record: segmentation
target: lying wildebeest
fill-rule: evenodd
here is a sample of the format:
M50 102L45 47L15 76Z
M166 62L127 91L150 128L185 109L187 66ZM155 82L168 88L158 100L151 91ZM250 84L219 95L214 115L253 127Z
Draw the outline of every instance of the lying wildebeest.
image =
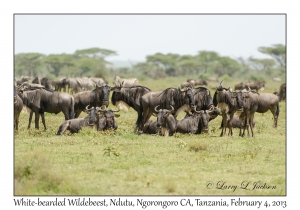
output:
M204 133L208 133L208 122L216 118L220 113L221 112L217 109L213 109L215 110L199 110L201 111L194 110L192 114L193 115L191 115L187 113L186 117L184 119L180 120L177 121L177 127L176 132L183 133L188 133L197 134Z
M18 96L18 91L15 85L14 88L14 129L17 130L18 130L19 118L21 112L23 108L23 103L22 99Z
M154 108L159 105L161 109L169 109L171 105L173 106L174 110L173 112L172 110L172 115L176 118L178 115L180 111L184 110L189 111L195 109L195 103L191 87L184 87L183 89L179 88L168 88L163 91L151 92L145 94L142 98L143 115L142 130L144 125L150 118L153 113L155 113L155 109Z
M85 110L85 111L89 115L84 118L79 118L67 120L60 125L57 132L56 131L56 135L63 135L66 130L69 130L71 134L76 133L77 133L83 128L81 127L86 127L90 126L91 128L93 125L93 129L96 130L98 129L99 121L99 111L102 109L98 107L87 108L89 107L87 106Z
M29 118L28 128L30 128L33 112L35 113L35 128L39 130L39 114L41 114L43 124L46 131L46 126L45 121L44 112L59 114L57 113L64 112L65 120L72 119L74 115L74 97L66 93L62 93L48 90L41 88L29 90L20 86L19 89L19 97L23 100L23 104L27 106L31 110Z
M137 112L138 116L135 125L135 130L139 129L140 131L142 128L142 120L143 120L142 116L143 112L142 101L142 96L151 91L149 88L142 86L135 86L131 87L114 87L113 89L113 93L111 99L111 101L113 105L118 107L118 109L121 109L121 106L125 104L127 106L131 107Z
M217 88L215 93L213 99L214 106L218 106L219 107L222 114L222 119L224 127L222 129L221 135L219 136L224 136L226 135L227 121L227 115L231 116L230 117L229 124L229 130L228 135L233 135L232 130L232 119L234 114L237 110L241 110L243 105L243 100L237 92L233 92L230 88L226 89L227 88L222 87L222 80L220 84Z
M284 100L285 102L286 98L286 83L284 83L280 86L279 95L279 101L283 101Z
M139 84L137 79L135 78L130 78L128 79L122 78L119 76L115 75L114 80L114 82L113 82L115 86L120 87L127 87L138 86Z
M117 119L120 115L119 114L115 114L115 112L119 112L121 110L107 110L107 108L104 109L106 110L101 110L101 114L102 114L99 119L99 122L97 130L100 131L111 129L117 130L118 126L115 120L115 116Z
M208 85L207 81L203 80L199 80L189 79L186 81L191 84L192 84L193 88L194 87L198 85L208 86L206 85Z
M74 106L74 110L75 114L74 118L78 118L82 111L84 111L86 106L89 105L91 106L89 107L103 107L103 106L107 107L109 104L109 100L110 86L109 86L105 84L105 85L98 86L97 84L96 88L92 91L85 91L79 92L73 95L75 103Z
M171 105L170 105L172 109L170 110L164 109L160 109L158 110L159 105L155 107L155 111L157 116L156 126L159 131L161 135L166 136L172 136L176 131L177 124L176 126L176 120L172 114L172 113L174 110L173 106Z

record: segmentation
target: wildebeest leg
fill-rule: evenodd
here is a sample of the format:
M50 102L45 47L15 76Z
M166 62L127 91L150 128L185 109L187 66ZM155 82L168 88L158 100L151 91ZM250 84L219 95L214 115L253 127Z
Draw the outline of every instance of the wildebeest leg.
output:
M250 137L249 126L250 126L249 123L250 117L250 113L251 112L247 111L246 116L245 123L247 130L248 138Z
M221 137L226 135L227 121L227 115L224 111L222 114L223 126L222 131L220 137L221 135Z
M81 113L81 111L76 111L78 112L75 112L74 118L78 118Z
M138 113L138 117L136 122L136 126L135 130L141 130L142 132L142 125L141 125L143 118L142 117L142 113L140 110Z
M251 130L252 133L252 137L254 137L253 125L254 113L251 113L250 116L250 123L249 121Z
M28 129L30 129L30 124L31 124L33 112L31 111L29 116Z
M234 113L232 113L231 115L230 113L230 118L228 127L229 129L228 136L232 136L233 135L232 128L232 121Z
M44 130L46 130L45 118L44 113L41 113L42 122L44 127Z
M35 112L35 128L38 129L39 129L39 112Z

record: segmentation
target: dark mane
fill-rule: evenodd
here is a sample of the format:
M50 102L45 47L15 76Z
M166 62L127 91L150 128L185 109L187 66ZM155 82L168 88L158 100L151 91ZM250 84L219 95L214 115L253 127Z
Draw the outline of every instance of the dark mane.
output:
M180 107L184 105L185 103L184 99L182 97L181 92L179 89L175 88L168 88L163 91L156 97L159 97L160 99L160 108L163 109L169 109L170 107L170 105L176 106L175 109L175 110ZM170 90L173 91L172 94L169 92ZM172 102L173 102L174 100L174 104L169 103Z
M202 110L206 110L210 108L213 104L213 100L210 94L210 92L207 88L203 87L199 87L195 89L194 88L193 93L195 101L195 105L197 106L197 110L199 111Z

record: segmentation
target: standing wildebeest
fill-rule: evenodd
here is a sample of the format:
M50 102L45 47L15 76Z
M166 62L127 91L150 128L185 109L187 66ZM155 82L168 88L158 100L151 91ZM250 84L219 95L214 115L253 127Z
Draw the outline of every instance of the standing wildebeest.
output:
M235 85L234 91L235 90L242 90L246 88L246 83L242 82L240 83Z
M77 133L83 128L81 127L86 127L90 126L91 128L93 125L93 129L96 130L98 129L99 115L100 108L98 107L93 107L89 109L87 105L85 111L89 115L84 118L79 118L67 120L60 125L56 134L57 135L63 135L66 130L69 130L71 134L76 133Z
M229 125L229 130L228 135L232 135L232 120L234 113L238 110L242 109L243 100L237 92L232 92L230 88L228 89L222 87L222 82L221 82L219 87L217 88L213 98L213 102L214 106L218 106L220 108L222 115L222 119L224 127L222 129L221 135L219 136L224 136L226 135L227 121L227 115L231 116L230 117Z
M39 130L39 114L41 114L43 126L46 131L46 126L45 121L44 112L53 113L57 114L62 111L65 117L65 120L72 119L74 115L74 97L66 93L55 92L40 88L41 89L25 90L19 90L19 95L23 101L23 104L27 106L31 110L29 118L28 128L30 128L33 112L35 113L35 128Z
M77 80L77 78L66 78L65 83L68 87L68 90L69 88L71 94L74 94L82 90L81 89L80 85L78 85Z
M67 92L67 81L66 83L67 78L63 78L59 79L60 80L54 82L55 90L56 91L63 92Z
M18 96L18 91L15 85L14 88L14 129L17 130L18 130L19 118L21 112L23 108L23 103L22 99Z
M286 98L286 83L284 83L280 86L279 95L279 101L283 101L284 100L285 102Z
M132 78L126 79L122 78L119 76L115 75L114 80L114 82L113 82L115 86L120 87L125 87L138 86L139 84L137 79L136 78Z
M169 109L171 104L174 108L174 112L173 110L172 113L176 119L180 111L185 110L189 111L193 109L195 109L195 103L194 98L191 87L185 87L182 89L178 88L168 88L163 91L153 92L146 93L142 98L143 115L142 130L144 125L155 111L155 107L159 105L161 109Z
M99 107L107 107L109 104L109 96L111 88L109 85L106 84L98 86L98 84L95 89L90 93L90 106Z
M136 111L138 115L137 120L135 124L135 130L138 129L142 130L142 120L143 120L142 116L143 112L142 101L142 96L151 91L149 88L142 86L136 86L132 87L116 87L112 88L114 89L111 99L112 104L116 106L120 109L120 104L125 104L130 107L131 107Z
M244 136L245 129L247 128L248 133L248 137L250 136L249 131L249 126L250 128L252 133L252 137L254 137L253 127L254 115L255 112L261 113L265 113L269 110L273 113L274 123L273 127L277 128L277 123L279 112L279 100L277 96L273 94L269 93L262 93L258 94L257 92L243 90L238 93L238 95L242 95L243 101L243 114L245 115L244 122L244 127L243 134L241 134L241 129L240 131L240 135Z
M39 84L43 86L47 89L52 90L54 89L52 85L52 81L47 78L44 77L40 80L37 76L32 82L32 84Z
M246 83L246 87L247 86L252 90L256 90L257 93L259 89L263 90L265 86L265 82L264 81L260 81L258 82L252 82Z
M100 111L102 115L103 116L100 116L97 130L100 131L111 129L115 130L119 127L118 126L114 118L117 117L117 119L120 115L119 114L115 114L115 112L119 112L121 110L107 110L107 108L106 107L103 111L102 108Z
M97 86L99 85L97 85L95 89L92 91L85 91L79 92L73 95L75 103L74 106L74 110L75 114L74 118L78 118L82 111L84 111L86 106L89 105L95 107L99 107L106 106L106 108L109 104L109 100L110 86L106 85Z

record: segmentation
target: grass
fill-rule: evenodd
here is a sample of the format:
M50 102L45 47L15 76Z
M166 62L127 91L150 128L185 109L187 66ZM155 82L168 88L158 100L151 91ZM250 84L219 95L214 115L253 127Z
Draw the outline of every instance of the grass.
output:
M239 130L234 130L234 137L219 137L221 132L219 128L221 121L221 116L209 123L210 135L204 135L176 134L171 137L163 137L155 135L136 135L132 132L137 115L133 108L126 112L120 111L121 116L116 119L118 126L117 132L97 132L87 128L78 133L71 136L55 136L58 127L64 120L63 114L45 114L47 130L27 129L28 114L21 112L19 130L14 139L14 195L21 195L286 195L286 111L285 103L281 102L277 130L272 127L273 123L272 114L268 112L264 114L255 113L256 126L255 131L256 138L238 137ZM251 187L256 182L277 187L274 189L263 189L247 190L239 188L245 180ZM162 81L143 81L145 86L164 89ZM237 185L237 190L219 189L225 181L224 187L228 185ZM168 80L169 86L175 87L170 78ZM213 188L208 187L208 182L213 182ZM275 85L268 90L275 89ZM265 90L264 92L273 92ZM174 82L178 83L179 79Z

